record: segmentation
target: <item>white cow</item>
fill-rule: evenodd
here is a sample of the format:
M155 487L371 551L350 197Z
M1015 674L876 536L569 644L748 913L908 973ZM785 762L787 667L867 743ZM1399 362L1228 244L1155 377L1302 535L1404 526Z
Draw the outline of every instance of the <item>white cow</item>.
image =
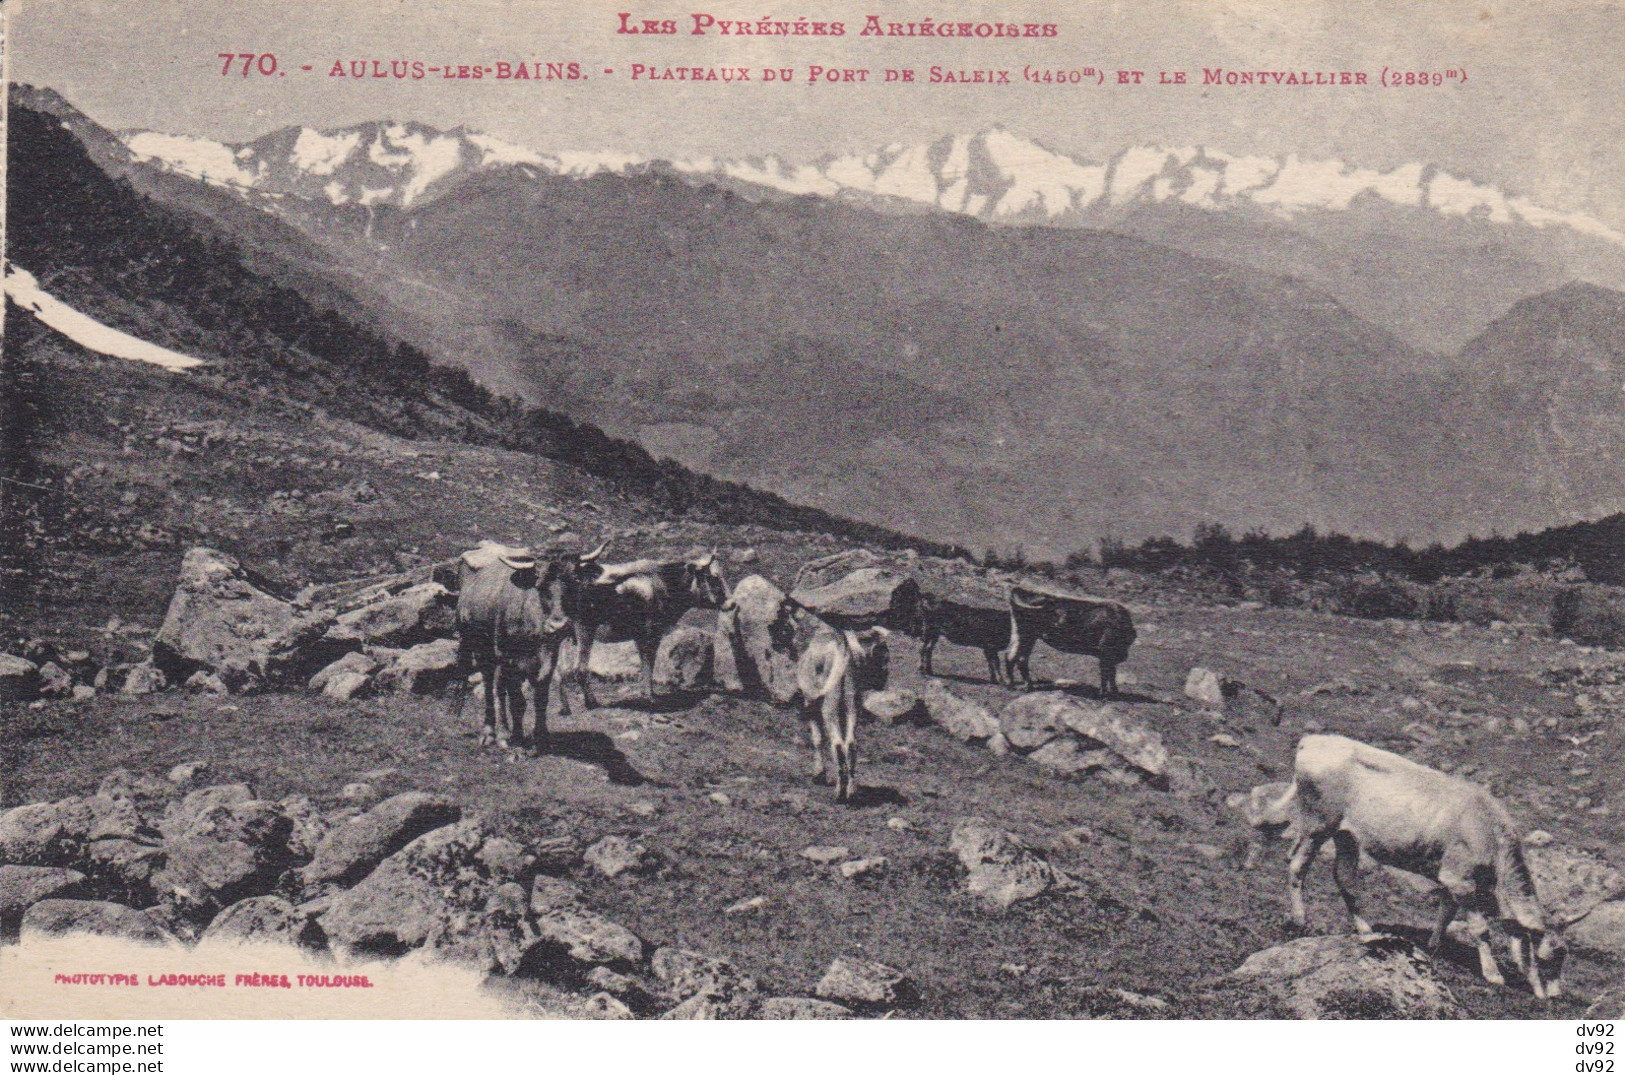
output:
M1257 790L1245 808L1254 827L1267 832L1285 829L1295 837L1288 876L1293 920L1301 926L1305 921L1302 887L1304 875L1327 839L1336 843L1334 877L1358 932L1369 936L1372 927L1361 914L1357 867L1362 848L1374 861L1434 880L1441 909L1428 946L1436 950L1458 910L1465 910L1469 931L1477 946L1484 978L1492 984L1504 985L1489 943L1486 912L1493 913L1506 925L1513 960L1538 998L1559 996L1565 947L1558 931L1548 928L1515 827L1506 810L1482 787L1423 766L1395 754L1341 736L1309 734L1299 742L1292 783L1272 801Z
M855 730L863 694L870 689L884 689L889 671L889 630L878 626L859 631L839 629L823 625L798 659L796 672L797 684L814 754L814 779L823 784L830 780L821 741L827 736L836 771L836 799L841 802L847 801L854 788L855 756Z

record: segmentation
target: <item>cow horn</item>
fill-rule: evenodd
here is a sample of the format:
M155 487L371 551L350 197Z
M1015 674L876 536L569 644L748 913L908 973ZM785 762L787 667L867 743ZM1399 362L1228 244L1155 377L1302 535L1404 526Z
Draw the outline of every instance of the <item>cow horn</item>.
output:
M604 553L608 546L608 541L606 538L596 549L589 553L578 556L579 562L588 563L595 561Z
M693 562L693 566L697 569L702 570L709 568L714 561L716 556L716 550L713 549Z

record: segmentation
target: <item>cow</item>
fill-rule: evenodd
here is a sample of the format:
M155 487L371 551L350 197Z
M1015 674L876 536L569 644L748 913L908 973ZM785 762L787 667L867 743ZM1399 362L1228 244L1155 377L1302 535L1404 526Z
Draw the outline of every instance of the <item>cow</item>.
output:
M857 630L835 628L825 624L818 629L798 659L796 670L797 692L808 727L814 762L813 780L823 785L830 782L823 742L827 737L836 772L836 800L847 803L855 787L855 730L862 699L868 691L885 689L889 670L889 629L878 626Z
M456 618L458 641L457 686L451 702L453 720L461 716L471 672L477 668L483 681L485 714L481 737L482 745L524 744L524 684L529 682L535 714L534 751L542 754L548 743L546 707L560 644L569 625L565 612L579 575L600 557L605 546L585 555L557 557L541 564L528 550L482 542L481 548L463 553L457 564L458 592ZM561 714L570 714L568 699L560 687Z
M1327 838L1335 844L1334 878L1358 934L1369 937L1373 929L1362 915L1357 873L1361 850L1381 864L1420 875L1434 882L1440 911L1428 943L1436 951L1458 910L1465 910L1469 932L1477 947L1483 978L1493 985L1505 985L1491 949L1486 912L1495 914L1507 928L1512 958L1538 999L1560 996L1565 948L1560 932L1547 924L1514 823L1503 806L1479 785L1420 765L1400 756L1339 735L1307 735L1298 744L1292 783L1275 799L1256 794L1247 808L1251 825L1262 831L1286 829L1295 836L1288 873L1292 920L1301 927L1306 921L1301 887L1306 873Z
M1095 656L1099 662L1100 692L1105 698L1118 695L1116 668L1125 659L1137 635L1128 609L1115 602L1081 597L1014 585L1009 593L1010 637L1003 656L1006 683L1013 687L1018 669L1028 690L1033 689L1029 656L1040 639L1059 652Z
M1011 636L1011 617L1008 611L983 608L968 605L932 593L922 593L917 604L917 632L921 641L920 656L920 673L933 676L933 653L939 640L944 639L952 643L981 649L987 662L990 683L1001 683L1002 653L1009 644Z
M584 562L578 574L579 585L570 592L567 613L573 621L577 651L575 675L588 709L597 707L589 686L587 668L594 641L617 642L632 640L638 649L644 694L651 706L654 702L653 667L660 642L690 608L730 611L734 606L713 551L695 559L667 561L645 559L613 565Z

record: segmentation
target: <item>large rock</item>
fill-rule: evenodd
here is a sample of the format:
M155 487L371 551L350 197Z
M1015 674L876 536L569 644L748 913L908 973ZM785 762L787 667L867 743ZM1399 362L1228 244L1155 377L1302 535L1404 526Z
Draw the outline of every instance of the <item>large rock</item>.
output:
M322 696L336 701L347 702L364 696L369 690L372 684L371 677L357 672L342 672L329 679L325 684L322 691Z
M338 615L326 637L343 645L408 647L451 634L456 626L447 588L430 580Z
M35 904L48 899L80 899L89 896L86 876L77 870L55 867L0 865L0 935L14 936L26 911Z
M16 807L0 815L0 862L19 865L58 866L72 865L82 860L93 818L93 811L81 799L67 799L59 802L35 803Z
M0 653L0 701L30 701L37 697L39 692L39 666L33 662L7 653Z
M595 643L589 656L588 671L595 678L606 681L621 682L635 680L641 676L642 667L635 641ZM560 650L558 669L560 674L571 674L578 665L578 654L573 640L567 640Z
M397 955L424 948L434 957L486 970L501 969L523 951L525 860L507 854L506 842L487 837L476 821L467 820L425 833L388 858L352 889L334 895L319 922L332 948L342 956ZM499 891L510 885L518 887L517 900L499 898Z
M1304 1019L1337 1018L1362 1019L1431 1019L1463 1017L1465 1013L1424 953L1408 943L1386 938L1367 943L1352 935L1306 937L1256 953L1221 981L1221 988L1256 988L1263 991L1276 1007Z
M286 900L276 896L259 896L242 900L227 907L214 917L199 939L199 945L270 944L297 946L315 946L319 940L319 932L309 917Z
M794 600L823 619L842 627L863 628L879 624L895 628L909 627L914 622L920 594L919 584L906 576L884 567L857 568L829 584L799 588L790 595Z
M656 952L650 962L650 969L670 999L680 1002L696 996L727 999L755 993L757 989L756 981L744 974L730 961L675 947L663 947Z
M562 971L579 976L596 965L625 970L640 964L644 957L644 944L632 931L585 907L564 904L549 908L538 915L534 924L537 939L529 948L524 959L525 968L540 970L550 978Z
M695 627L680 626L667 635L660 643L653 671L654 682L662 687L675 690L694 691L709 687L713 681L714 657L713 636Z
M136 696L149 695L163 690L169 685L169 680L165 673L149 659L129 667L125 674L124 681L120 689L121 693Z
M583 857L588 865L598 873L608 878L613 878L628 874L633 875L647 874L659 866L659 858L637 839L616 834L602 838L586 849Z
M984 742L1001 733L999 723L986 708L978 703L960 698L932 680L924 684L921 697L931 721L957 739L967 742Z
M901 971L884 963L841 956L833 961L815 988L816 996L822 999L865 1009L889 1009L910 1005L918 999L917 986Z
M344 674L357 674L370 677L385 663L379 657L360 651L353 651L322 668L309 679L307 686L314 691L323 691L330 680Z
M381 862L423 834L461 820L461 807L438 796L422 792L407 792L388 799L331 830L318 842L311 862L301 870L301 876L306 886L312 888L330 885L348 885L360 880Z
M853 1013L849 1007L829 1001L805 997L770 997L763 1001L757 1012L758 1018L769 1020L836 1020L852 1018Z
M924 707L918 695L910 690L869 690L863 695L862 707L880 723L886 725L894 725L902 723L911 723L918 717L924 717Z
M72 677L66 670L53 661L47 661L38 670L38 690L41 697L57 699L68 697L72 695L74 684Z
M35 904L23 915L20 932L22 943L79 935L115 938L151 944L172 944L178 942L176 936L145 912L111 902L68 899L48 899Z
M795 672L797 658L794 622L783 591L760 575L751 575L741 581L731 593L737 607L732 615L719 616L718 652L727 644L742 691L783 705L790 703L797 695Z
M276 802L254 799L227 799L218 787L190 794L165 821L164 864L152 882L165 903L181 916L206 921L221 909L240 900L268 893L281 874L291 865L290 841L294 823Z
M441 690L454 679L457 671L457 642L452 639L439 639L414 646L399 655L377 675L374 684L379 690L392 689L398 693L427 694Z
M967 890L1002 910L1017 902L1042 896L1057 884L1058 874L1043 856L1015 836L975 816L956 821L949 846L967 871Z
M1073 703L1068 695L1052 691L1020 695L1005 705L998 717L999 727L1010 747L1022 752L1028 752L1038 749L1053 740L1068 735L1064 716Z
M1153 782L1166 780L1169 756L1165 746L1158 732L1131 718L1122 708L1112 704L1086 704L1074 700L1063 716L1067 728L1091 746L1096 745L1110 751Z
M1541 903L1554 925L1562 926L1581 918L1598 905L1625 895L1625 876L1597 854L1555 843L1539 847L1525 847L1525 854Z
M1565 938L1571 946L1605 955L1617 961L1625 961L1625 901L1610 901L1594 907L1582 918L1565 929Z
M1184 687L1184 692L1186 696L1209 707L1222 708L1225 700L1222 679L1218 674L1207 668L1198 666L1190 669Z
M186 552L181 567L179 584L153 646L153 661L172 682L181 681L198 669L212 670L235 688L255 679L271 682L303 679L331 660L343 649L321 639L331 623L331 612L302 610L263 591L250 582L236 559L212 549L198 547Z

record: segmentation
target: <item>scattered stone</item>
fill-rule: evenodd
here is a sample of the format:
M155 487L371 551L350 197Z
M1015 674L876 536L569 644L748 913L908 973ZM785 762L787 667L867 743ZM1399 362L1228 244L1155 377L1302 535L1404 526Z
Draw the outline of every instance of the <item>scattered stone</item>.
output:
M800 856L818 865L827 865L844 860L850 857L850 850L844 846L822 845L815 845L802 849Z
M1390 937L1366 942L1352 935L1306 937L1256 953L1222 980L1223 985L1259 986L1278 1006L1304 1019L1337 1018L1371 1019L1461 1018L1466 1014L1423 952L1408 943Z
M149 660L131 666L128 670L121 688L121 693L129 695L142 696L160 692L168 687L168 679L164 672Z
M956 822L949 847L968 871L967 890L1002 910L1017 902L1035 898L1049 891L1059 881L1056 872L1044 857L1010 833L996 828L981 818L967 817Z
M1114 753L1152 782L1161 782L1167 777L1168 753L1160 736L1155 730L1127 715L1122 708L1112 704L1091 705L1075 702L1064 712L1063 719L1067 727L1075 734Z
M933 680L925 685L922 696L930 720L957 739L966 742L985 741L1001 731L998 722L986 708L980 704L957 697Z
M24 702L34 700L39 694L39 666L32 661L7 653L0 653L0 701Z
M894 816L887 821L887 827L895 831L902 832L912 830L914 827L913 823L906 818Z
M642 676L642 664L635 642L596 642L589 657L588 670L593 677L609 682L624 682L636 680ZM560 674L567 675L576 669L578 660L577 652L573 640L567 640L561 648L558 669Z
M640 964L644 957L644 943L628 929L585 907L568 904L552 908L538 915L534 927L538 938L528 947L523 963L525 969L556 972L562 969L578 972L597 965L625 970Z
M882 963L840 955L833 961L815 988L816 997L858 1008L877 1009L904 1007L913 1003L918 997L916 985L901 971Z
M742 899L730 905L723 912L728 915L738 915L751 913L765 908L768 903L767 897L759 895L753 897Z
M192 783L201 776L209 772L211 767L207 761L194 761L175 765L169 771L166 778L173 784L183 786Z
M330 830L329 824L307 795L294 795L284 798L279 804L292 821L293 826L289 841L289 851L295 858L307 861L313 857L317 849Z
M369 676L355 672L342 672L329 679L324 686L322 692L323 696L341 702L349 701L360 697L367 693L373 683Z
M725 999L757 991L754 980L742 974L734 964L727 960L710 957L698 952L674 947L664 947L656 951L650 962L650 969L672 1000L681 1001L700 995Z
M925 715L925 708L919 696L913 692L905 690L878 690L864 693L862 705L864 709L883 725L892 725L913 723Z
M176 936L147 913L119 904L104 901L69 899L47 899L34 904L23 915L20 928L20 940L25 945L37 941L74 935L88 935L114 938L158 945L177 944Z
M38 668L38 692L40 696L48 698L63 698L72 695L73 680L70 674L54 661L47 661Z
M631 1009L620 1000L606 992L598 992L587 998L584 1007L585 1018L601 1020L632 1020L637 1018Z
M415 585L337 616L324 637L341 645L355 647L371 645L410 647L450 633L455 626L446 588L433 581Z
M91 686L83 684L76 684L71 688L70 699L75 702L84 702L94 699L98 693L97 689Z
M1184 687L1184 692L1186 696L1207 706L1215 708L1223 708L1225 700L1221 679L1218 674L1204 667L1197 666L1190 669Z
M1233 749L1241 747L1241 743L1235 737L1225 733L1219 733L1209 737L1209 741L1219 746Z
M1072 698L1059 692L1050 691L1020 695L1008 703L999 714L998 727L1010 747L1024 753L1034 751L1055 739L1068 735L1064 717L1067 707L1072 704Z
M1606 990L1596 996L1592 1003L1586 1009L1585 1018L1589 1019L1618 1021L1625 1020L1625 983Z
M732 798L723 792L718 791L708 794L709 801L721 806L728 806L732 804Z
M184 684L186 689L198 692L206 692L223 695L229 693L229 688L224 680L220 676L205 670L198 670L188 677Z
M533 880L529 903L532 912L538 916L554 910L585 905L585 897L580 887L568 881L539 873Z
M626 874L638 875L647 873L658 867L658 859L644 844L634 839L619 835L609 835L591 845L584 853L585 862L604 877L613 878Z
M11 937L16 935L24 913L35 904L48 899L83 899L90 895L84 874L76 870L59 867L4 865L0 867L0 935Z
M839 868L843 877L850 880L873 876L884 871L888 863L887 858L882 856L873 858L855 859L842 863Z
M534 840L530 846L530 852L535 858L537 867L541 872L556 875L569 873L582 864L584 856L581 842L572 835L555 835Z
M316 847L312 861L300 872L306 886L347 885L357 882L381 862L424 834L461 820L461 808L444 798L424 792L407 792L388 799L329 831Z
M758 1018L769 1020L830 1020L847 1019L853 1016L851 1009L830 1001L804 997L773 997L765 999L757 1011Z

